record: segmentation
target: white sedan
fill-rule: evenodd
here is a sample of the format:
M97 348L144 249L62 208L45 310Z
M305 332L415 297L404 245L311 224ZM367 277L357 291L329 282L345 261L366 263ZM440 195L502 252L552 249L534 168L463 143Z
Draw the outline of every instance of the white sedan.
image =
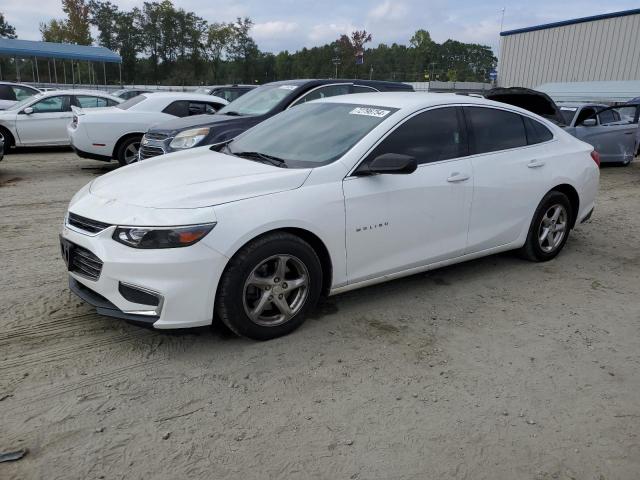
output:
M104 92L89 90L56 90L36 94L21 101L0 112L0 135L4 140L6 152L11 146L41 146L70 145L66 127L71 121L73 116L72 107L99 108L117 105L123 101Z
M328 98L294 107L252 128L216 152L208 146L171 154L102 176L80 190L70 202L61 237L63 254L69 269L71 290L98 307L99 313L149 324L162 329L211 325L214 314L238 334L258 340L285 335L300 325L322 294L333 294L507 250L516 250L532 261L551 261L565 245L571 230L592 216L599 184L598 154L591 147L544 119L521 109L482 99L443 94L371 93Z
M114 108L100 111L77 109L68 128L68 136L75 151L80 157L106 161L117 160L122 166L137 161L141 139L148 128L157 123L180 117L213 113L229 103L224 99L216 96L192 93L168 92L140 94L118 105Z

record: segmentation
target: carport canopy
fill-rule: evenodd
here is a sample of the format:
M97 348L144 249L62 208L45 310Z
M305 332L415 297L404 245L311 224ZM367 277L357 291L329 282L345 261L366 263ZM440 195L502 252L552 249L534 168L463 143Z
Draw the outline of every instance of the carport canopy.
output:
M121 57L114 52L104 47L89 46L70 44L25 40L0 38L0 55L14 57L31 57L85 61L115 63L122 63Z

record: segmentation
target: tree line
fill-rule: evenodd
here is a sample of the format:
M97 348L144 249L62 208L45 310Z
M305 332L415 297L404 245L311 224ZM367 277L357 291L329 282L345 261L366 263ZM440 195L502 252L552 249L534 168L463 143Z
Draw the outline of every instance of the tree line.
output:
M253 23L250 18L239 18L231 22L209 22L193 12L174 6L171 0L143 2L142 6L125 11L109 1L99 0L61 0L65 17L40 24L43 41L71 43L83 45L97 44L118 52L123 59L122 74L124 83L187 85L229 83L258 83L291 78L324 78L338 76L344 78L367 78L404 81L488 81L490 71L495 68L497 60L488 46L448 40L441 44L433 41L427 31L419 30L410 38L407 45L382 43L375 47L367 47L373 36L365 31L346 32L333 42L324 45L291 52L286 50L275 54L261 51L251 35ZM15 35L15 31L0 15L0 36ZM97 37L92 39L92 27L96 27ZM110 73L109 78L118 78Z

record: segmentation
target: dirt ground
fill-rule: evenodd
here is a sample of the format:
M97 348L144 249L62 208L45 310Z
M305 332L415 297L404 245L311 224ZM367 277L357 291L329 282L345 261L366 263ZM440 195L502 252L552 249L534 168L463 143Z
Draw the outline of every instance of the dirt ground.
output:
M1 479L176 479L180 478L235 479L595 479L636 479L640 477L640 266L640 161L627 168L603 168L599 203L592 222L574 231L562 255L547 264L528 263L507 253L330 298L300 330L287 337L263 344L236 338L219 326L183 333L156 332L98 315L69 292L57 236L67 204L76 189L115 166L80 159L67 150L10 153L0 165L0 453L28 447L29 453L19 461L0 464Z

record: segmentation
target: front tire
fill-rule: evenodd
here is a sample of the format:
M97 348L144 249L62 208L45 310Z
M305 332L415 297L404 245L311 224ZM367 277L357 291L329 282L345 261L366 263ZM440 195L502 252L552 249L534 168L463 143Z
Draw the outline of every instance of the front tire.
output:
M572 205L566 195L557 191L551 191L541 201L533 217L525 244L518 252L526 259L538 262L549 261L558 255L566 243L570 232L573 215Z
M321 292L322 282L322 270L319 258L311 246L299 237L285 232L275 232L258 238L241 249L230 261L221 279L216 300L216 314L237 335L256 340L268 340L288 334L304 323L306 315L315 307Z
M136 162L138 158L138 152L140 145L141 140L142 136L133 136L135 137L130 137L125 140L120 144L116 153L116 158L121 166L125 166L130 164Z

